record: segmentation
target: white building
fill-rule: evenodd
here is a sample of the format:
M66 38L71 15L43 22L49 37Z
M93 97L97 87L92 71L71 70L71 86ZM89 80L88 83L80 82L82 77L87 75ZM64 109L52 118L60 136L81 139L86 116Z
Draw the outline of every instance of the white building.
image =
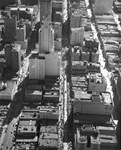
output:
M30 57L29 62L29 79L33 79L44 80L45 76L45 56L40 55L42 56L38 56L38 54L34 54Z
M60 74L60 55L59 57L58 53L50 53L48 54L32 54L32 55L29 60L29 79L33 79L44 80L46 74L47 77L48 76L59 76Z
M41 29L39 31L39 52L42 53L49 52L53 52L54 50L54 29L53 31L51 23L48 19L47 17L42 23Z
M60 74L60 58L58 54L59 53L51 53L49 54L45 54L45 75L50 76L59 76Z

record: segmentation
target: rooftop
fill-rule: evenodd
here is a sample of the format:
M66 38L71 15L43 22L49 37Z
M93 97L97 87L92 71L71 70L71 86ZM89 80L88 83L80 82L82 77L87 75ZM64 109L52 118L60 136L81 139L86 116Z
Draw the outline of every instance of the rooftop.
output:
M28 110L30 111L22 111L20 117L20 119L24 120L25 119L34 120L38 119L39 113L39 111L34 111Z
M31 90L33 89L29 90L27 89L25 92L25 94L36 95L42 95L42 91L38 90L33 90L35 89Z
M103 126L95 126L92 124L84 124L79 128L77 128L77 143L84 143L88 146L90 145L90 146L92 146L92 144L96 144L95 146L97 146L98 143L101 147L101 148L104 147L108 147L108 148L110 147L115 148L113 147L118 147L118 143L115 136L115 128L113 126L109 127L105 125ZM91 145L89 144L90 141L91 144ZM90 140L89 139L90 137Z
M51 125L47 126L41 126L40 131L40 133L57 133L57 126L51 126L53 125L49 126Z
M19 126L17 132L17 134L34 134L32 133L36 134L37 130L37 127L35 126Z
M20 7L19 6L19 11L26 11L32 14L33 14L33 8ZM17 11L18 9L18 7L12 7L11 6L10 11Z
M31 120L27 121L29 120L20 120L19 122L19 126L35 126L36 125L36 121Z
M90 103L94 102L95 104L95 102L102 103L106 104L113 105L113 100L112 102L111 96L109 92L101 92L103 93L97 92L88 93L85 91L86 92L82 91L74 91L75 95L75 101L86 102L90 102Z
M49 139L58 140L58 134L56 133L41 133L39 137L39 139Z
M46 148L44 147L49 148L58 148L58 140L54 139L44 139L40 138L39 141L39 147L41 147Z
M19 144L24 145L26 143L27 144L28 143L32 144L30 143L35 143L36 142L37 144L38 140L38 137L36 136L34 137L29 138L31 137L27 138L29 139L25 138L27 139L23 138L18 138L16 139L16 143Z
M91 82L99 84L106 83L106 81L104 77L101 73L89 73L89 77L90 81Z

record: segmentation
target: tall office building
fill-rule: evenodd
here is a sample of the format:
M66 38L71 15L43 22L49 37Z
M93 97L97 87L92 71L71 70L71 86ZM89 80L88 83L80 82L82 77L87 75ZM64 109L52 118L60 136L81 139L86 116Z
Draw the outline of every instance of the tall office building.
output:
M59 22L54 22L52 26L54 30L54 36L55 40L57 38L62 38L62 24Z
M15 40L16 32L17 22L17 18L15 17L11 18L5 18L4 20L4 24L5 32L4 39L9 42L13 42Z
M5 9L6 6L15 4L16 0L0 0L0 9Z
M47 17L42 23L42 26L40 30L39 31L39 51L40 53L53 52L54 50L54 31L52 27L51 23L48 19Z
M28 49L27 48L27 44L28 40L26 38L26 28L25 24L21 23L20 23L16 29L16 41L13 42L16 44L17 44L21 45L21 49L24 50Z
M48 17L49 19L49 21L51 21L52 9L52 0L39 0L40 10L40 26L44 18Z
M5 54L6 64L6 68L11 70L18 71L21 67L21 46L17 44L11 45L13 44L6 44L5 47Z
M71 31L70 44L73 45L78 45L82 46L83 44L84 32L84 28L82 27L80 28L72 28Z
M45 54L45 75L48 76L59 76L60 74L60 57L58 53L48 53L50 54Z
M17 27L16 29L16 33L17 41L25 41L26 35L26 26L24 25L21 27Z
M45 76L45 56L42 54L38 56L38 54L32 54L32 55L29 59L29 79L33 79L44 80Z
M94 9L95 14L99 15L110 14L112 13L113 0L95 0Z
M6 44L5 47L5 53L6 67L8 69L12 69L12 54L11 56L12 45L10 44Z
M12 58L12 70L15 71L19 71L21 67L21 46L17 44L14 44L12 48L11 54Z
M71 13L70 22L70 27L73 28L80 28L82 25L82 14L77 12L73 12Z

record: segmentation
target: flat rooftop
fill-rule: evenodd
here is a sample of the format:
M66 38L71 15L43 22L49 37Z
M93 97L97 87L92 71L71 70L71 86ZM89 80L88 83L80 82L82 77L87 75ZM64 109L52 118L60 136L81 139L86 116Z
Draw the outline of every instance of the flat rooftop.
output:
M90 103L94 101L95 103L96 101L101 103L102 102L106 104L114 105L113 104L113 100L112 102L111 96L109 92L102 92L100 93L96 92L88 93L85 91L77 91L75 90L74 92L75 96L75 100L85 102L90 102Z
M47 126L41 126L40 129L40 133L57 133L58 129L57 131L57 126L55 125L56 126L49 125Z

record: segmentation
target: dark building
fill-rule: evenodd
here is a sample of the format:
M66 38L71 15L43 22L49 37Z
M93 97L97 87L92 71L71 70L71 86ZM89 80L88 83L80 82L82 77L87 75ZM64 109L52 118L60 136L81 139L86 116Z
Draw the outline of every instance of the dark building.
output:
M51 22L52 8L52 0L39 0L40 10L40 24L41 24L43 19L47 17L48 17Z
M6 6L15 4L17 0L0 0L0 9L5 9Z
M6 44L5 47L5 54L6 64L6 68L11 70L12 69L14 71L18 71L21 67L21 46L16 44L14 45L10 44Z
M21 0L21 4L28 5L38 5L38 0Z
M10 44L6 44L5 47L5 55L6 63L6 67L7 69L11 69L12 67L12 54L11 56L12 45Z
M62 20L62 9L63 1L58 1L56 0L52 2L52 21L57 22L61 22Z
M17 18L15 17L11 18L5 18L4 21L4 26L5 30L4 39L6 42L13 42L15 40L16 32L17 22Z

